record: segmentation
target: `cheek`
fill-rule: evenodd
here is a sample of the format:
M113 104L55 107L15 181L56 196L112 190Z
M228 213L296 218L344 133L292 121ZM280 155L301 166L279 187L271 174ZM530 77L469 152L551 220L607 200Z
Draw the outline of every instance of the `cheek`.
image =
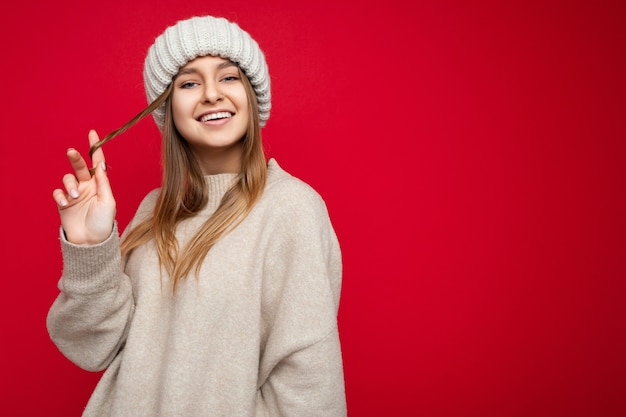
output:
M247 96L244 90L237 98L237 106L238 108L240 113L245 115L247 119L248 116L249 118L249 108Z
M186 111L183 100L177 99L174 94L172 97L172 113L173 121L177 128L179 128L179 125L183 118Z

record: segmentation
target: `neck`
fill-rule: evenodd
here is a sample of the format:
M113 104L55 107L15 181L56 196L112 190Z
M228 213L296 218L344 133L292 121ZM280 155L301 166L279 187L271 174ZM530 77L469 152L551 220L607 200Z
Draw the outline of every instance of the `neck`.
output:
M237 146L215 149L204 149L194 152L199 165L204 175L212 175L228 173L239 173L241 168L242 152L241 143Z

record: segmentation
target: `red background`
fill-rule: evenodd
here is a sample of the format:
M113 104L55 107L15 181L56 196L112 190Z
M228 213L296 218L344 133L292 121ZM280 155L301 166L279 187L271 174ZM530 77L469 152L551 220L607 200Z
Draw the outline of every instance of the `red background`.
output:
M348 406L350 416L626 416L626 348L624 302L626 263L625 9L620 1L400 1L337 3L326 0L298 4L279 0L211 2L194 0L39 1L4 4L1 17L3 101L0 171L4 241L0 315L2 322L1 413L13 416L79 416L99 376L74 367L50 342L45 327L46 312L55 297L62 264L58 241L58 216L50 194L70 167L63 156L67 146L87 150L86 132L93 127L103 135L124 123L145 105L141 71L146 49L166 26L195 14L219 14L236 21L259 41L266 53L273 84L273 111L263 136L269 153L287 170L311 184L324 196L343 248L345 272L339 320L344 354ZM152 120L146 120L105 147L121 225L126 225L142 197L159 183L159 138Z

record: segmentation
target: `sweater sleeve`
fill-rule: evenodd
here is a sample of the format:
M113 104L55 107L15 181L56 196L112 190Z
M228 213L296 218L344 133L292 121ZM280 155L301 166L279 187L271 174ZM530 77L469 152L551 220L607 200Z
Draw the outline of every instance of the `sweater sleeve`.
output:
M61 244L63 256L63 272L58 284L60 292L49 310L47 318L47 326L50 337L62 353L70 360L83 369L97 371L104 369L111 363L125 341L134 307L130 280L122 271L119 234L116 224L110 237L100 244L89 246L78 246L67 241L61 229Z
M283 214L274 226L268 256L264 286L263 314L269 324L265 334L260 367L260 393L263 398L268 416L295 417L319 416L332 417L342 417L346 415L346 407L342 358L337 323L342 271L340 248L322 199L313 191L305 188L305 192L290 190L291 198L281 202Z

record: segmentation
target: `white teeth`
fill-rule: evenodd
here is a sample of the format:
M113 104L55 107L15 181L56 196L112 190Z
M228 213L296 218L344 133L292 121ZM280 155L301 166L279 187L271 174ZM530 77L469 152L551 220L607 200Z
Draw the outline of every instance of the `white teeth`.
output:
M216 112L218 113L214 113L203 115L200 119L201 122L205 122L224 118L229 118L233 115L229 112Z

